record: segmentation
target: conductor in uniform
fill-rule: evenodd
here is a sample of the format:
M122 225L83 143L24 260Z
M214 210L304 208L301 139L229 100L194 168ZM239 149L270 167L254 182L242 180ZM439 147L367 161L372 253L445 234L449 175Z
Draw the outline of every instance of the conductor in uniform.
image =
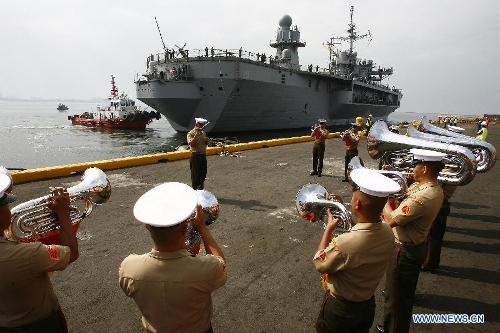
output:
M413 156L413 177L415 182L408 188L406 197L395 210L390 204L386 204L383 211L383 218L392 228L394 234L396 246L390 259L386 274L384 318L384 325L377 325L377 332L396 333L409 332L415 293L421 267L425 262L427 254L427 244L426 239L432 224L442 205L444 197L442 188L437 181L438 175L444 166L442 160L445 154L434 151L419 149L409 149Z
M380 216L390 194L398 193L400 186L394 181L374 170L362 168L353 170L350 174L351 179L354 184L351 202L352 210L358 221L351 231L332 238L332 233L339 223L339 218L333 217L332 212L328 209L328 222L313 261L317 270L322 273L327 273L327 289L317 321L316 326L317 332L341 333L350 332L368 332L373 323L375 312L375 302L374 293L384 274L391 254L394 248L394 237L389 225L381 222Z
M326 128L326 119L318 119L319 126L315 126L312 131L311 135L314 139L313 152L313 170L309 175L316 175L320 178L322 175L324 154L325 152L325 141L329 133L329 132Z
M11 212L9 205L17 199L15 195L11 194L12 184L12 178L6 168L0 167L0 315L0 332L26 332L31 333L38 332L61 333L68 332L65 317L60 307L59 301L52 287L49 275L50 272L61 271L78 258L79 254L77 239L71 223L69 208L70 201L68 192L62 188L51 189L52 200L47 207L53 211L57 216L60 227L60 245L46 245L39 242L19 243L6 239L3 232L10 228L11 220Z
M207 164L206 151L209 141L210 141L203 129L203 128L208 122L205 118L195 118L195 125L193 129L187 133L187 139L191 152L190 161L189 159L191 174L192 188L196 190L200 190L204 189L204 183L207 172Z
M142 315L142 323L147 332L159 332L213 333L211 323L213 309L211 293L225 284L227 277L224 255L205 223L202 209L198 202L196 191L182 183L171 182L162 184L152 189L139 198L134 207L134 217L144 224L152 239L153 248L150 252L140 255L132 254L124 259L119 269L119 285L128 297L133 298ZM206 255L194 256L185 249L185 241L189 223L198 230L204 244Z

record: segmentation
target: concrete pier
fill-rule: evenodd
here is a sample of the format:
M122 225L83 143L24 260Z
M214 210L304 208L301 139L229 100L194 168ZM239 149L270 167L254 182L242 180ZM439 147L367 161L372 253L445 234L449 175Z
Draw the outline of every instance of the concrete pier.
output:
M313 332L322 300L321 275L315 270L312 260L323 231L320 224L307 222L298 215L295 206L296 193L305 184L318 182L331 192L339 194L349 203L352 192L348 184L342 182L345 149L340 138L327 139L323 174L321 178L308 175L312 169L312 141L243 151L238 154L222 156L208 155L208 176L204 187L217 197L220 204L219 219L209 227L227 257L228 283L213 294L214 308L213 329L219 333L265 333ZM96 208L81 224L79 232L80 258L64 271L53 273L52 280L68 322L70 333L102 332L144 332L140 322L140 314L133 301L124 295L118 284L118 265L129 253L146 253L153 247L148 232L133 216L132 209L137 199L148 190L162 182L177 181L190 184L188 159L106 171L112 185L112 195L109 202ZM500 280L500 222L499 195L500 165L496 165L491 171L477 175L471 183L458 189L451 200L452 206L442 252L441 266L436 274L421 273L417 289L414 314L484 314L484 324L412 324L411 332L500 332L500 297L498 292ZM13 188L19 203L48 194L48 187L75 185L81 176L73 176L16 184ZM380 293L384 286L384 278L375 294L377 307L374 326L383 322L383 299ZM377 168L378 162L368 156L364 137L358 149L366 167ZM490 125L487 141L500 149L500 126ZM475 124L463 124L469 136L475 132Z

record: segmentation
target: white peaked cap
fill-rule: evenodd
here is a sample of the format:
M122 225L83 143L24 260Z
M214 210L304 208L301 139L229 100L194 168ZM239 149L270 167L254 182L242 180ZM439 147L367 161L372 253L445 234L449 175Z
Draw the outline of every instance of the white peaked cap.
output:
M4 174L8 176L12 182L12 177L10 171L6 168L2 166L0 166L0 174Z
M11 178L7 175L3 173L0 173L0 204L2 205L9 204L15 201L17 198L15 195L6 193L5 191L6 191L12 186L12 182Z
M204 124L208 122L209 121L203 118L195 118L195 122L200 124Z
M413 159L428 162L437 162L442 161L446 154L439 152L435 151L416 148L412 148L409 152L413 154Z
M142 195L137 201L134 207L133 212L136 219L143 223L158 227L167 227L179 224L188 219L194 213L198 201L196 191L186 184L175 182L168 182L157 186Z
M364 193L372 196L381 197L386 197L392 194L396 193L400 191L400 186L398 183L375 170L364 168L353 169L350 175L351 180L358 186L360 191Z
M321 123L325 123L328 122L324 119L318 119L318 122Z

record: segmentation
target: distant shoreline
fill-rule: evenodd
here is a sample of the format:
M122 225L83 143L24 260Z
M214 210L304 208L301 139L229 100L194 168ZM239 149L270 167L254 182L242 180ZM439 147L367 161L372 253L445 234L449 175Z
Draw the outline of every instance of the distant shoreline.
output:
M58 103L62 101L66 102L83 103L98 103L104 101L102 100L107 100L107 96L106 98L97 98L97 97L89 99L38 99L32 98L28 99L22 98L17 98L11 97L13 98L0 97L0 103L1 101L12 102L39 102L37 103L44 102L54 102Z

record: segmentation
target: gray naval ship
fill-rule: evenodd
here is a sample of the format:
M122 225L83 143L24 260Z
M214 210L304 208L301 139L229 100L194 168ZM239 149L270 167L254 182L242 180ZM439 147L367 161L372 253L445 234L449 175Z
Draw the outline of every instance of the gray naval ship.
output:
M298 48L307 45L300 38L300 32L297 26L292 27L292 18L286 14L280 21L275 40L269 45L277 50L274 56L240 50L207 48L203 50L186 50L185 46L172 50L164 48L164 53L150 55L147 60L147 73L135 76L137 99L163 114L177 132L186 132L193 128L195 116L210 120L204 130L213 133L230 133L235 132L309 128L320 118L326 119L329 127L351 123L359 116L366 118L370 113L374 120L384 119L399 107L402 95L400 90L383 83L385 79L393 73L393 68L378 67L372 60L359 59L353 43L360 39L372 37L370 33L359 35L353 21L353 7L351 7L351 19L348 25L348 37L331 37L327 43L330 57L328 68L299 64ZM343 51L336 47L344 42L349 42L349 48Z

